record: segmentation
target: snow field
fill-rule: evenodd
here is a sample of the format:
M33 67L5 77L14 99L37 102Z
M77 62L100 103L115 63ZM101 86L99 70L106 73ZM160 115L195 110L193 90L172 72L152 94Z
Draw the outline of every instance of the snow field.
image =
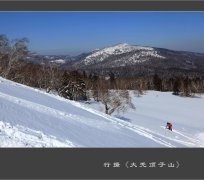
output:
M103 104L92 101L88 104L68 100L58 96L51 94L7 80L0 78L0 147L204 147L204 138L203 107L204 97L188 98L174 96L169 92L164 92L148 91L139 98L134 93L130 91L132 100L136 107L136 110L130 110L124 113L115 113L111 116L104 114ZM173 131L165 130L165 123L170 120L173 124Z

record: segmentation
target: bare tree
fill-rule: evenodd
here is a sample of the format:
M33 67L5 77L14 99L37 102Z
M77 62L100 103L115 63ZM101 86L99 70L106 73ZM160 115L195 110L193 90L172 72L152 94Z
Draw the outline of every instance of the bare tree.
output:
M0 35L0 60L4 55L8 54L9 45L9 41L6 35Z
M16 62L20 60L23 60L29 53L28 47L27 46L28 40L27 38L24 38L20 39L16 39L12 41L11 41L8 51L8 63L6 71L4 73L4 77L6 77L7 78L9 74L12 69L13 67L14 69L14 62Z
M9 45L9 41L6 35L0 35L0 73L3 74L5 69L7 65L8 59Z
M129 92L126 90L108 90L104 89L106 90L99 91L99 98L101 102L105 105L105 113L110 115L114 112L117 111L118 113L120 112L124 112L131 108L131 109L135 109L135 107L133 103L131 101L131 97L129 96Z

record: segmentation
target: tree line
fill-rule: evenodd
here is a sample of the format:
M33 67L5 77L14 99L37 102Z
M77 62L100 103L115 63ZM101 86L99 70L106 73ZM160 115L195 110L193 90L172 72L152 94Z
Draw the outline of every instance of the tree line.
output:
M24 38L21 39L9 40L6 35L0 35L0 75L3 77L14 81L23 84L33 87L46 90L46 92L54 92L63 97L68 99L77 101L81 100L86 101L91 98L104 104L105 114L111 114L116 111L124 111L130 108L135 109L135 107L131 100L128 90L132 90L139 96L143 94L147 90L168 91L172 91L174 95L191 96L197 93L204 93L204 79L199 76L188 76L186 73L181 76L168 76L157 74L156 73L152 76L146 76L124 77L118 76L113 72L109 72L104 75L100 75L91 71L79 70L74 70L74 71L62 69L56 66L46 59L42 58L40 65L26 60L32 54L28 49L28 39Z

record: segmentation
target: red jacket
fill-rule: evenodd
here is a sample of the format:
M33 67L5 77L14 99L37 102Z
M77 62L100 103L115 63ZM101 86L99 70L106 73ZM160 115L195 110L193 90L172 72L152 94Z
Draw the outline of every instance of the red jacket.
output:
M170 129L172 128L172 124L171 123L167 123L167 128Z

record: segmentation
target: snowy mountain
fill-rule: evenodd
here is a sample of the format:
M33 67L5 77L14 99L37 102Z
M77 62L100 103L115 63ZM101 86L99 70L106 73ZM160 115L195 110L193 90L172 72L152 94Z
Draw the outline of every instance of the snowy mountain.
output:
M135 52L127 61L135 63L148 60L148 57L152 57L165 58L165 57L159 55L157 51L154 49L150 47L134 46L124 43L125 44L119 44L115 46L102 49L103 50L99 50L92 54L88 56L82 61L85 65L89 65L94 63L98 63L103 61L107 58L114 55L119 55L132 52L133 51ZM117 61L121 61L121 59ZM138 54L136 53L139 52Z
M131 95L136 106L136 111L130 111L125 114L115 114L115 117L110 116L103 113L100 108L100 104L95 102L88 104L71 101L60 97L53 94L49 94L39 90L4 79L0 77L0 147L187 147L204 147L204 142L203 109L204 96L197 98L183 98L171 95L172 94L150 91L148 94L138 98L133 94ZM167 120L173 120L173 131L166 130L164 127ZM169 105L164 106L164 102Z
M159 54L156 49L149 47L138 46L134 45L130 45L126 43L121 43L123 44L118 44L114 46L96 50L94 52L87 56L82 60L81 59L80 63L76 65L85 65L85 66L98 64L101 63L107 63L108 59L112 58L115 56L119 57L113 62L110 64L122 64L122 66L128 64L133 64L143 62L148 60L153 57L155 58L159 58L164 59L166 58L160 55ZM125 59L124 61L124 57L125 55Z
M143 64L153 66L157 66L157 68L172 68L193 69L200 68L204 69L204 54L200 53L187 52L183 51L175 51L167 49L161 48L150 47L134 45L130 45L126 43L121 43L123 44L119 44L101 49L97 49L80 57L75 59L76 61L73 63L70 65L79 69L93 68L109 68L135 66ZM70 66L69 63L65 63L62 67Z

